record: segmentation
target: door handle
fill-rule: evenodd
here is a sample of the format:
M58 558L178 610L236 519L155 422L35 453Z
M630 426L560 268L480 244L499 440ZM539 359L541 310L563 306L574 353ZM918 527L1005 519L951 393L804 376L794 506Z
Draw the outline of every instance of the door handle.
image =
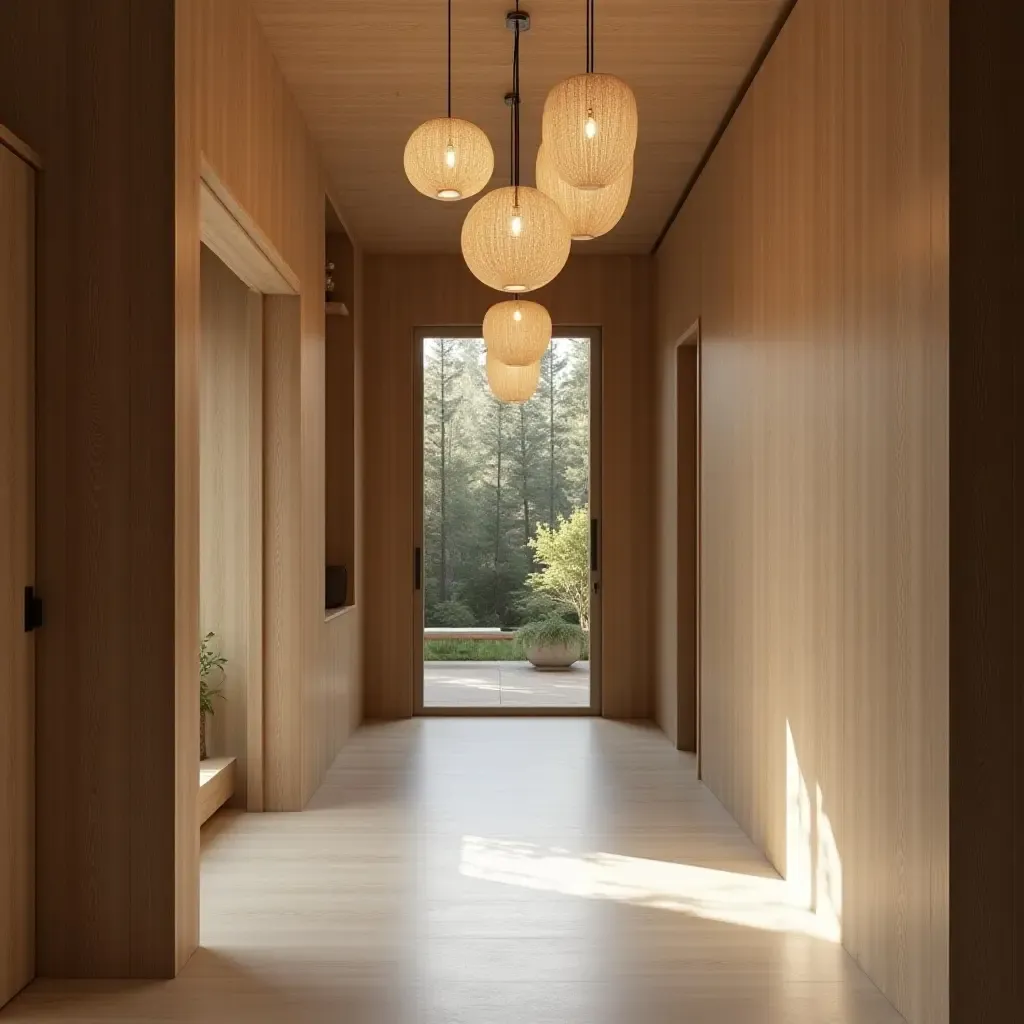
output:
M421 590L422 572L422 549L416 546L414 556L414 589L417 591Z
M43 626L43 606L42 599L36 595L33 586L25 586L24 591L24 632L31 632Z
M590 522L590 567L592 572L597 572L599 568L598 553L599 528L598 519L592 518Z

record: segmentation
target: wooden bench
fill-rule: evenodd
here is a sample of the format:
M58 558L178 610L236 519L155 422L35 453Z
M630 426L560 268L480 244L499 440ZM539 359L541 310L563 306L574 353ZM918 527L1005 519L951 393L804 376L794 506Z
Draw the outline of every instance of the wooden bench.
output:
M216 757L199 761L199 792L197 802L197 819L200 827L233 795L235 783L235 767L236 759L232 757Z

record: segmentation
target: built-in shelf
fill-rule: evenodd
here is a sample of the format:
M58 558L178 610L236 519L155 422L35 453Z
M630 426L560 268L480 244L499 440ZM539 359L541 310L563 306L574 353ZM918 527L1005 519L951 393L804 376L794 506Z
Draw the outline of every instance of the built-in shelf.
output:
M201 826L233 795L235 783L235 769L236 759L232 757L215 757L199 761L199 791L197 803L197 813L198 825Z
M349 311L347 306L344 302L333 301L325 303L326 315L345 316L350 316Z
M347 605L336 608L325 609L325 621L330 621L354 609L355 605Z

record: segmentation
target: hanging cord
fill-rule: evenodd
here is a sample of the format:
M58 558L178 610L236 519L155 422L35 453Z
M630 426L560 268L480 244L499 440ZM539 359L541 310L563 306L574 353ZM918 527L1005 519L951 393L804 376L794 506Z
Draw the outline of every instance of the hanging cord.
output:
M518 21L515 26L514 37L513 72L513 96L514 152L514 185L516 189L515 203L518 207L518 189L520 182L520 52L520 31Z
M586 69L587 73L593 73L595 70L595 46L596 20L594 8L595 4L595 0L585 0L586 4L586 31L587 35L586 44Z
M448 63L447 94L447 110L448 118L451 119L452 113L452 0L448 0Z

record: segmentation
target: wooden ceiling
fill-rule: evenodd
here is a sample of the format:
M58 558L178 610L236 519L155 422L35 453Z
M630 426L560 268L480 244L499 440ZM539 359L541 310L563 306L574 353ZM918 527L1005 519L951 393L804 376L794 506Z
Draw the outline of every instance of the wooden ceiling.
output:
M457 251L463 218L472 200L447 205L416 193L403 174L403 148L410 133L423 119L444 115L446 84L446 2L435 0L252 0L258 17L321 150L347 225L367 250L380 252ZM597 0L596 68L626 78L636 93L641 118L633 193L627 214L609 235L585 245L590 252L644 252L651 248L787 0ZM510 88L512 36L503 23L510 0L453 0L453 114L473 120L489 134L496 156L493 188L507 183L509 156L508 112L502 98ZM583 70L585 0L521 0L534 23L521 42L522 114L521 180L531 185L544 96L555 81Z

